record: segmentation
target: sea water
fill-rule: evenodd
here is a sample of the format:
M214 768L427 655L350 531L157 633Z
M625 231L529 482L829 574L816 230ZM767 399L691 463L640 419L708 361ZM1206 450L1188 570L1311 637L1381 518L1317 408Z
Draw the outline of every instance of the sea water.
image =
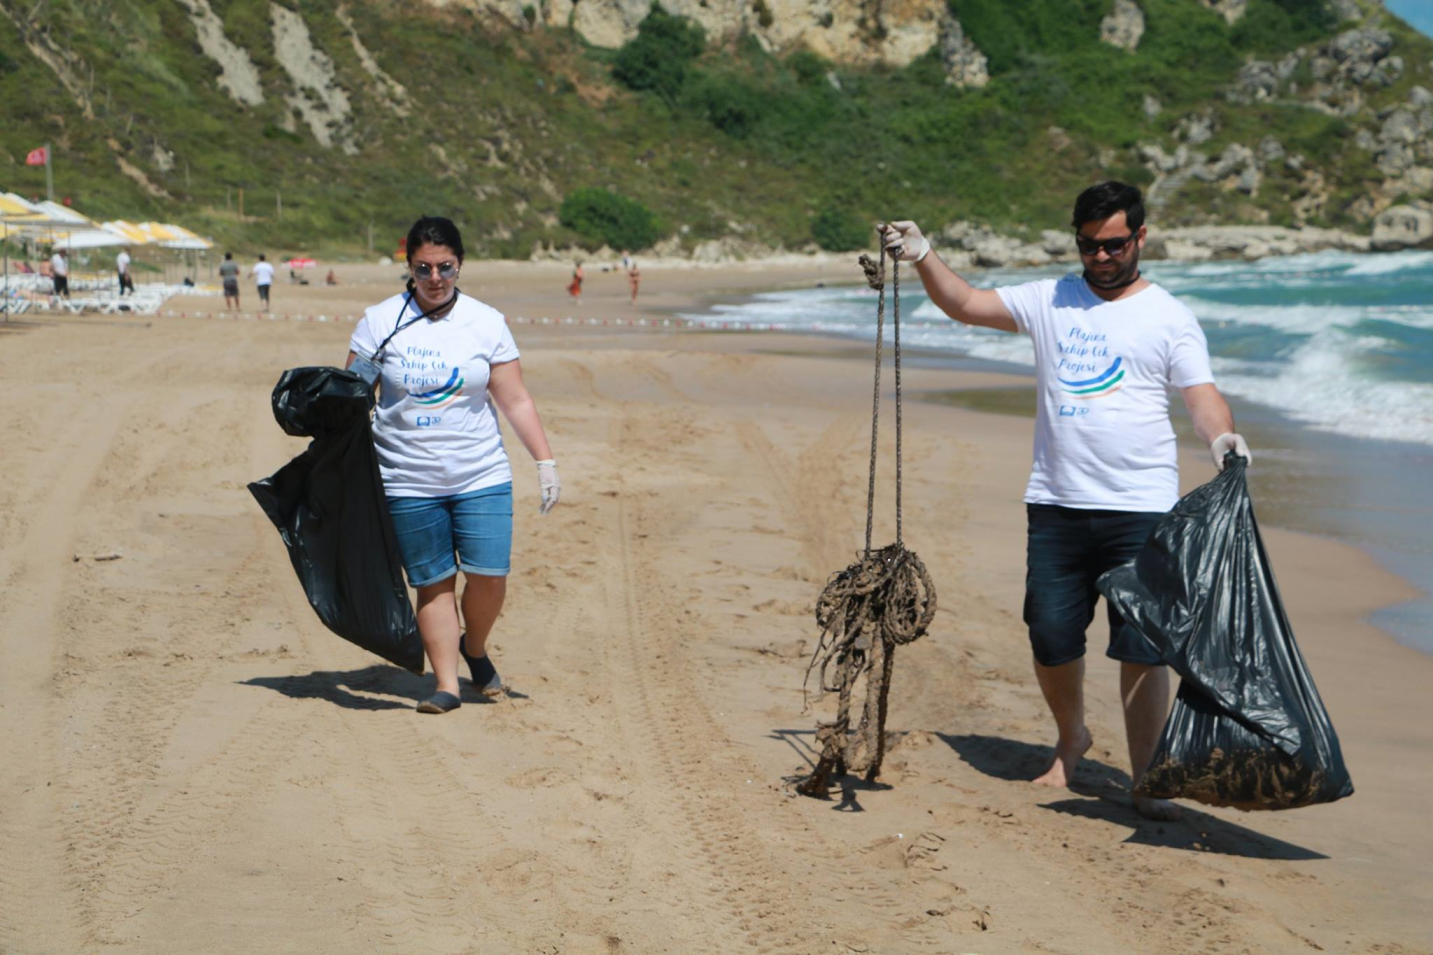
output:
M1257 471L1265 472L1270 505L1260 509L1279 524L1345 539L1361 546L1426 592L1423 599L1378 612L1373 619L1403 642L1433 653L1433 438L1433 253L1413 251L1381 254L1329 252L1257 260L1192 263L1146 262L1142 274L1169 290L1194 311L1207 335L1215 374L1254 450ZM758 294L752 299L684 317L706 322L770 325L874 341L876 293L862 287L830 287ZM1028 337L952 323L928 300L911 268L902 268L902 345L1004 370L1033 370L1033 353ZM973 285L991 287L1062 275L1067 268L994 270L967 275ZM890 335L890 304L887 300L887 339Z

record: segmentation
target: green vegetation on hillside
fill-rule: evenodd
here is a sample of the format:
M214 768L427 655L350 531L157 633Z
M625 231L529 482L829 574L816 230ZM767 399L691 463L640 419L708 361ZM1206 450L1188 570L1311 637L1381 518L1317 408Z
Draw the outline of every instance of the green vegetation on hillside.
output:
M448 214L460 224L475 254L526 257L536 245L637 245L675 236L684 244L738 234L771 245L849 247L865 222L902 215L936 225L962 218L1029 235L1064 226L1073 193L1100 177L1115 176L1146 185L1154 179L1135 147L1156 142L1173 151L1180 122L1197 113L1212 121L1205 153L1272 135L1326 177L1332 198L1314 224L1357 225L1349 205L1380 178L1368 152L1354 145L1353 119L1312 110L1285 96L1246 106L1224 96L1249 57L1272 60L1302 44L1324 42L1338 27L1327 5L1306 0L1253 0L1235 26L1193 0L1140 0L1147 27L1135 54L1099 42L1099 26L1114 0L948 0L965 33L988 58L990 83L966 90L949 85L937 51L901 69L839 67L805 50L773 56L750 37L723 40L657 7L620 51L593 49L568 30L518 29L460 8L314 0L299 6L314 43L331 61L353 111L346 131L354 154L321 145L288 101L296 94L275 47L269 0L210 0L229 40L246 50L262 78L264 103L242 107L219 85L220 67L201 52L186 9L170 0L51 0L22 35L25 9L0 17L0 156L9 159L0 186L27 195L43 194L43 170L23 166L24 154L47 141L55 143L57 193L94 216L177 221L240 248L360 253L372 226L376 254L388 253L417 214ZM1291 220L1291 172L1271 172L1255 197L1191 181L1163 211L1164 221ZM1392 87L1364 89L1370 116L1420 82L1429 88L1430 43L1388 18L1407 69ZM593 189L651 211L643 235L619 242L593 225ZM94 116L88 120L70 90L26 47L25 36L69 50L75 79ZM338 13L346 9L364 47L409 96L398 100L371 77ZM119 169L118 155L164 193L156 196ZM587 196L586 218L563 204ZM1145 97L1157 98L1162 111L1147 116Z

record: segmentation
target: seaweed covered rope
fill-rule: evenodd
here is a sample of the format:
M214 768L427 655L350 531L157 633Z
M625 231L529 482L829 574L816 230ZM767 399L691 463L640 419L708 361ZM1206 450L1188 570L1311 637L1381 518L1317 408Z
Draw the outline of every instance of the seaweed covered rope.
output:
M871 287L879 292L865 545L861 559L832 576L817 601L816 618L822 634L805 675L808 683L812 672L818 672L821 693L838 693L836 720L819 724L816 737L821 753L813 773L796 788L803 795L825 797L832 777L852 772L873 781L878 777L884 756L887 707L895 647L918 640L927 630L936 612L936 593L926 568L914 552L905 549L902 539L902 408L898 262L892 259L892 312L895 391L896 467L896 542L878 550L872 550L885 301L885 250L877 263L864 254L859 259ZM852 729L850 712L857 685L865 677L865 697L858 726Z

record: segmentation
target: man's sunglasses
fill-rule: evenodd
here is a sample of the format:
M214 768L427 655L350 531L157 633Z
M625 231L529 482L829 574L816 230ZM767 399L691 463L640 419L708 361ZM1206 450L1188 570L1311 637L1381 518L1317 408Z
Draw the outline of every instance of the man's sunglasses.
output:
M448 261L439 264L436 269L438 276L444 280L449 280L455 277L458 271L458 264L452 261ZM422 262L413 265L412 270L416 278L426 280L430 278L434 271L434 266L428 263Z
M1137 236L1133 233L1125 237L1099 240L1077 235L1075 240L1078 250L1082 255L1091 256L1095 255L1102 249L1111 257L1119 256Z

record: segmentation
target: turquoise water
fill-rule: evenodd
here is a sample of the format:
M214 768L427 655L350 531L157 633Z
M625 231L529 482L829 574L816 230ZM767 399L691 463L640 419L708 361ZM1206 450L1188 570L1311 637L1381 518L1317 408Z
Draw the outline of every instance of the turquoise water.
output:
M1433 593L1433 504L1428 485L1433 482L1433 253L1414 252L1362 255L1329 252L1248 262L1148 263L1143 274L1172 291L1196 313L1208 337L1215 374L1256 454L1255 488L1268 503L1260 509L1281 525L1336 537L1359 545L1428 594ZM764 293L742 303L684 316L707 323L767 326L874 340L876 294L864 288L840 287ZM1028 338L953 323L927 300L914 276L904 269L902 344L1005 370L1032 369L1033 355ZM1374 620L1402 641L1433 653L1433 597L1379 612ZM985 288L1062 274L1066 270L995 270L966 276Z

